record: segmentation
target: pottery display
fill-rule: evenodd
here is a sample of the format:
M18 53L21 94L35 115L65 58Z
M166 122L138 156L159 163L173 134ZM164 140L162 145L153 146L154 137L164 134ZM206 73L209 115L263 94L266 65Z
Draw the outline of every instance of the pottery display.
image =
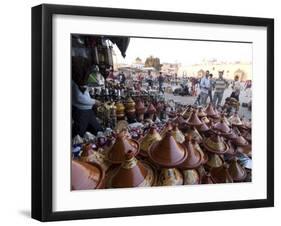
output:
M162 168L160 171L158 178L158 186L168 186L183 185L183 176L179 170L175 168Z
M178 143L183 143L185 141L185 137L182 132L178 129L177 125L174 125L172 131L172 135Z
M125 132L123 131L118 134L114 144L113 144L108 153L107 156L108 161L112 163L113 164L121 164L125 159L125 155L130 151L132 152L135 157L139 152L139 144L137 141L130 139L127 137Z
M237 162L237 158L234 158L231 162L229 166L229 172L231 176L235 182L241 182L246 178L247 174L247 173L244 167L243 167Z
M153 162L158 165L163 167L168 168L176 167L183 163L187 157L188 154L186 149L185 146L177 142L173 136L171 131L168 131L163 138L159 141L154 143L150 146L148 151L148 155L152 162Z
M117 169L113 169L109 174L106 183L106 187L109 188L115 188L136 187L148 187L152 186L155 182L155 177L153 169L149 166L145 165L135 158L133 153L134 152L130 151L125 155L125 159L123 163Z
M148 154L148 150L151 145L152 144L157 141L159 141L161 140L161 136L156 129L156 127L152 126L149 130L147 134L140 140L140 154L147 158Z
M79 190L96 189L103 188L104 186L104 178L105 174L101 167L97 164L92 163L88 163L76 160L72 160L71 165L71 190Z

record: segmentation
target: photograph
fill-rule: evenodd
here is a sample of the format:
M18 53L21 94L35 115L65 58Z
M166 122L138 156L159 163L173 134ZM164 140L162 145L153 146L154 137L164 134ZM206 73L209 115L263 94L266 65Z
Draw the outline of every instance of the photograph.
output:
M138 188L164 186L206 186L235 183L252 183L252 83L256 83L253 74L253 42L245 41L189 39L154 37L120 36L72 33L70 37L71 49L69 59L71 67L70 81L65 84L71 86L71 119L70 123L71 131L71 183L69 190L74 191L81 190Z

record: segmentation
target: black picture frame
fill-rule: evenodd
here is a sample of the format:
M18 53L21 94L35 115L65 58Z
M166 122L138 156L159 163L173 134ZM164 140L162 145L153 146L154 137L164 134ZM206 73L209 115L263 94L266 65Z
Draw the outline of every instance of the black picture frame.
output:
M109 8L57 5L43 4L32 8L32 218L42 221L71 220L76 219L118 217L127 216L158 214L220 210L266 207L270 207L274 206L274 19L262 18L227 16L183 13ZM263 199L242 201L234 201L203 203L138 207L104 209L57 212L52 212L52 109L53 111L52 100L53 96L52 91L52 18L54 14L92 16L118 18L139 19L173 21L204 23L232 25L262 26L267 28L267 140L267 198Z

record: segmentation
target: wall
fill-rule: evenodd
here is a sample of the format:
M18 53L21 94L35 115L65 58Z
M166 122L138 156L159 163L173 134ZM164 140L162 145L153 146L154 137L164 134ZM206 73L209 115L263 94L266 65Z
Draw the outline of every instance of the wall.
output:
M16 0L14 1L3 1L1 5L1 33L0 38L1 42L1 84L0 93L1 103L1 152L2 160L0 164L1 170L0 203L0 219L1 225L38 225L37 221L30 219L30 172L31 164L30 160L31 152L31 118L30 114L31 104L30 52L31 46L30 40L31 26L30 7L42 1L30 0L24 1ZM199 0L195 1L183 1L175 0L167 2L146 0L138 1L98 0L94 1L86 0L64 0L59 1L45 1L49 3L98 6L148 9L197 13L223 14L247 16L268 17L275 17L275 37L276 43L275 54L275 61L279 62L281 58L280 40L281 36L281 15L277 5L278 1L269 0L256 2L240 0L232 1L222 1L218 0L206 1ZM279 164L281 141L276 139L276 162L276 208L271 208L195 213L123 218L113 219L90 220L54 223L56 225L137 225L159 224L164 225L188 224L207 225L213 222L217 225L236 225L241 223L245 225L268 224L270 220L275 222L281 209L280 188L280 176L281 168ZM281 83L280 74L280 64L276 64L275 77L276 88ZM281 96L281 89L276 90L276 115L281 115L280 105L277 107L277 98ZM276 117L275 128L281 127L280 117ZM276 138L281 136L281 132L276 130Z

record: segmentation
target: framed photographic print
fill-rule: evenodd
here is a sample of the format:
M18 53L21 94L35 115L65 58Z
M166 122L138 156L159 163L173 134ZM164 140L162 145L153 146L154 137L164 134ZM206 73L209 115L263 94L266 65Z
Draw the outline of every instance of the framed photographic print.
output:
M249 208L274 206L274 19L152 11L43 4L32 8L32 217L42 221L111 217Z

